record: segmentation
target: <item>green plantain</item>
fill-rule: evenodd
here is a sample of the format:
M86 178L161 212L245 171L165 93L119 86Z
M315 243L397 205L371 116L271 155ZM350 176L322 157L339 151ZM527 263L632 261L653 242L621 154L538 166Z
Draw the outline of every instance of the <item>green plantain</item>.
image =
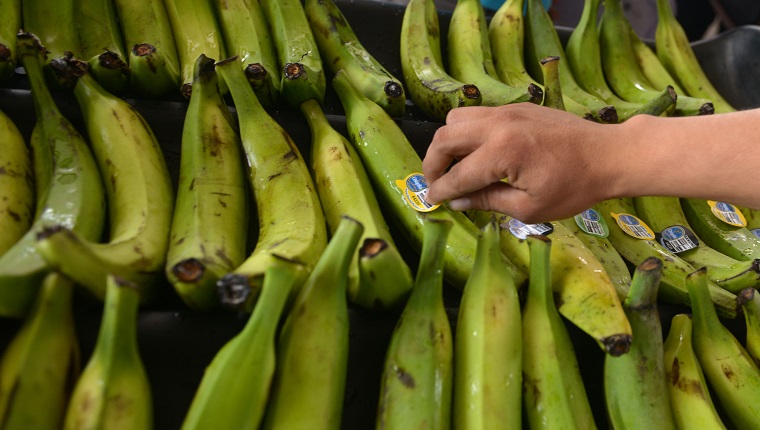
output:
M219 91L213 60L202 55L197 59L193 86L196 97L191 97L186 113L182 136L180 168L175 207L171 227L165 272L167 278L183 301L193 309L210 309L220 306L215 284L222 276L238 267L245 258L248 221L248 191L245 181L244 162L235 122Z
M36 215L32 226L18 242L0 257L0 316L22 317L31 305L44 277L51 268L35 247L37 233L52 225L63 225L91 241L101 237L105 215L105 199L100 173L90 148L76 129L59 111L46 84L43 69L44 49L34 34L20 33L18 37L18 50L19 60L26 70L32 93L37 121L31 140L36 182Z
M410 97L416 106L426 116L438 122L444 122L447 113L455 107L478 105L482 103L482 96L479 89L473 84L460 82L447 73L441 59L440 30L437 12L433 0L410 0L405 9L401 30L400 57L404 81Z
M353 218L364 226L364 232L348 271L348 297L353 303L368 309L378 310L399 307L407 299L413 283L412 272L397 248L382 213L367 173L356 151L347 140L331 126L316 100L309 100L301 104L301 109L307 119L312 134L311 159L311 171L330 232L335 232L345 214Z
M343 14L333 0L306 0L304 5L306 14L322 57L329 59L324 63L334 74L341 70L349 75L362 94L385 109L387 113L393 117L402 117L405 113L406 96L402 83L385 68L375 58L361 43Z
M257 297L267 266L273 263L275 254L305 266L304 275L312 269L325 247L327 239L326 223L313 181L303 157L290 136L264 109L254 93L235 57L217 63L217 73L226 81L235 104L240 130L243 152L247 160L247 172L258 215L259 235L253 251L242 263L217 283L221 291L223 304L240 309L250 310Z
M423 225L424 239L420 261L412 293L403 310L393 331L384 360L376 421L376 430L389 430L415 428L442 430L450 428L453 367L453 348L451 327L444 307L442 293L443 255L453 223L447 220L429 219Z

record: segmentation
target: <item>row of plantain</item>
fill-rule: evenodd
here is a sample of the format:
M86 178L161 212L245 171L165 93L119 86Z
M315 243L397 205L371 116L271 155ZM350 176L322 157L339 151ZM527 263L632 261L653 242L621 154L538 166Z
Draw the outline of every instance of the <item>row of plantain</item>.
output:
M634 218L640 205L628 198L605 202L575 218L534 226L500 216L498 229L490 213L471 214L475 224L462 214L425 204L420 159L392 117L403 113L404 88L363 49L334 3L308 0L303 10L299 1L262 2L277 50L296 57L283 61L280 96L304 112L313 134L309 167L291 138L264 109L274 91L261 92L237 56L216 62L202 51L197 53L184 94L190 97L183 133L180 176L175 197L158 143L143 118L128 104L104 89L92 65L68 54L52 62L34 33L17 35L17 55L28 76L38 120L31 138L32 163L18 138L18 159L12 197L16 231L0 258L0 309L4 316L26 317L24 328L7 352L6 421L28 428L30 420L47 418L60 424L68 393L45 390L60 412L44 418L21 406L41 396L39 385L22 382L37 366L24 357L50 355L51 348L36 341L55 339L69 360L56 371L62 381L75 376L78 361L67 299L49 298L54 293L68 298L74 285L107 302L97 347L68 404L66 422L136 420L128 426L146 429L150 420L150 397L134 341L136 306L158 299L167 278L189 306L203 310L224 305L251 313L246 327L218 353L205 375L186 417L185 428L259 426L290 428L298 425L338 427L345 380L347 333L346 299L373 310L406 305L388 351L377 418L378 428L405 428L413 418L446 426L453 412L456 428L503 411L500 423L519 422L523 401L532 427L550 419L588 429L593 424L573 354L555 309L600 344L610 362L625 367L658 353L659 326L640 333L633 311L643 307L636 300L654 304L654 290L662 301L695 306L695 349L717 336L696 336L700 327L722 328L716 317L703 324L712 307L723 316L736 317L744 305L749 329L758 302L750 299L758 280L753 244L742 246L734 262L709 251L686 251L678 255L700 255L705 263L688 263L655 241L636 239L615 226L652 233L642 225L617 222ZM451 101L445 86L429 89L426 98L415 98L426 82L447 83L437 49L437 13L432 1L411 0L404 15L401 50L407 88L416 105L436 118L463 102ZM544 86L531 82L495 104L524 101L571 105L593 119L616 118L618 112L660 114L674 107L673 91L651 92L648 100L593 108L575 101L562 69L541 76ZM640 375L630 370L611 370L604 375L635 380L610 382L608 411L613 422L642 409L629 402L645 401L663 415L675 412L661 390L657 401L622 391L679 379L663 377L660 360L647 360L652 370ZM740 428L758 422L754 391L739 395L723 388L707 357L701 363L731 420ZM478 3L462 0L456 8L449 35L470 27L471 36L451 39L479 43L471 51L486 58L483 12ZM332 84L344 105L349 140L331 128L320 106L326 88L320 55L335 69ZM70 85L84 115L89 145L56 108L44 79L56 85ZM441 302L442 276L464 291L456 340L455 383L452 389L452 338ZM548 17L529 1L526 42L547 41L544 49L564 54ZM382 215L388 216L422 256L415 281L393 243ZM758 370L737 345L730 373L756 391ZM740 229L711 221L707 202L695 202L691 215L719 232L736 235ZM511 400L470 397L473 385L493 383ZM480 83L459 88L482 101L490 92ZM521 325L517 291L531 277ZM472 285L502 285L497 300ZM699 100L682 114L710 111L710 102ZM705 351L725 351L737 342L723 331L724 342ZM648 274L633 280L621 256ZM53 337L39 324L45 318L60 318L45 326L68 332ZM521 12L511 28L522 49ZM414 64L427 78L407 77L406 66ZM232 116L221 94L231 94L238 116ZM45 311L51 299L61 306L57 317ZM122 400L133 397L135 410L124 414ZM461 59L462 70L489 70L485 68ZM657 217L674 213L655 201ZM469 23L461 18L468 6L475 13ZM523 6L522 2L508 1L501 11ZM546 347L560 351L547 362ZM493 364L492 356L514 357ZM522 65L522 57L513 55L512 64ZM545 233L551 242L529 235ZM93 398L106 399L93 409Z

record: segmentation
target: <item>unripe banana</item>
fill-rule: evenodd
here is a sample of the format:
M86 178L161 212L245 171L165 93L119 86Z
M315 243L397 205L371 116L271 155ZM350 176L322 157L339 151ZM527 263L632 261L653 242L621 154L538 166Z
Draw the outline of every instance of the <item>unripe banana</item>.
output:
M657 0L658 19L655 37L657 56L665 67L689 96L711 100L717 113L731 112L735 110L715 88L705 74L693 50L683 29L673 14L669 0Z
M76 0L74 9L74 13L76 17L77 31L80 43L80 51L78 56L87 61L90 72L95 79L104 89L114 94L122 94L127 90L129 82L129 69L122 36L113 0Z
M552 280L553 272L550 262L552 240L544 236L529 235L526 240L530 249L530 270L528 290L522 316L523 368L523 399L527 420L531 428L540 428L595 429L596 427L579 369L574 349L567 329L555 306L552 289Z
M106 297L103 309L103 314L95 347L82 373L77 380L67 408L63 429L67 430L80 429L141 429L150 430L153 426L153 405L150 383L141 358L137 341L138 309L140 298L140 288L134 284L110 274L106 281Z
M689 295L692 299L693 339L694 349L705 376L717 399L720 406L726 413L726 419L739 429L760 429L760 370L745 349L731 332L722 324L712 303L708 292L706 272L703 268L687 276L686 281Z
M4 81L10 78L13 74L18 64L18 60L16 52L16 39L17 33L22 25L22 4L21 0L5 0L0 3L0 81Z
M553 22L542 4L540 0L527 0L527 20L525 28L525 58L527 69L536 77L541 76L540 65L539 61L544 58L554 56L565 57L565 53ZM590 109L595 120L606 123L613 123L618 121L618 114L615 107L582 89L578 84L569 67L561 62L559 72L563 93Z
M33 221L35 210L35 188L31 155L23 136L12 120L4 112L0 111L0 134L4 140L3 149L0 153L0 229L3 233L0 237L0 257L21 239L29 229Z
M280 77L278 72L277 59L270 38L261 39L259 26L267 26L259 0L212 0L219 22L219 26L223 34L227 56L236 56L241 63L247 77L261 103L266 106L273 106L279 97L280 87Z
M691 316L687 314L677 314L672 318L669 332L663 346L663 355L665 367L665 379L667 383L670 399L670 403L677 426L681 429L702 429L707 430L726 429L714 405L702 370L694 351L692 341L692 323Z
M333 0L306 0L304 7L314 36L319 48L322 57L329 60L324 63L334 74L341 70L348 74L362 94L385 109L388 114L393 117L402 117L405 113L406 96L402 83L377 61L361 43L343 14L335 4Z
M262 429L295 429L328 430L340 428L343 407L348 366L349 342L349 320L346 296L349 263L355 258L355 251L363 232L363 225L350 217L343 217L311 274L304 284L289 311L277 341L277 364L264 422Z
M619 96L631 102L645 103L662 90L653 86L645 77L639 66L634 53L630 35L631 27L624 15L621 0L605 0L605 8L599 26L599 37L602 66L606 80ZM679 94L674 115L686 116L712 114L714 110L711 100L689 97L685 94Z
M130 91L140 97L156 99L173 96L179 93L180 77L179 61L173 32L163 0L114 0L126 50L129 69Z
M307 100L300 107L306 117L312 133L311 168L316 188L329 229L334 233L346 214L364 225L364 232L348 271L348 297L353 303L368 309L378 310L399 307L407 299L413 283L412 272L397 249L384 218L368 176L356 151L344 136L332 128L316 100Z
M561 87L561 82L559 76L559 69L560 57L556 56L544 57L539 61L545 90L542 105L551 108L564 111L566 110L564 104Z
M305 100L314 99L321 104L324 99L326 88L326 78L324 72L324 67L317 44L300 0L261 0L264 11L267 18L279 61L278 75L281 82L281 94L286 103L292 108L298 108Z
M699 199L681 198L680 202L686 219L698 237L708 245L716 250L737 260L754 260L760 258L760 239L742 225L741 213L735 206L725 203Z
M450 236L450 242L444 254L444 275L446 280L461 290L468 278L473 264L477 241L478 229L463 213L451 210L446 206L432 207L419 200L420 208L428 212L421 212L415 209L407 198L411 198L409 188L401 189L399 183L406 187L406 178L416 178L422 181L422 162L419 156L395 121L379 106L360 94L352 85L347 74L338 73L332 83L341 100L346 116L346 122L350 140L359 155L377 195L378 200L413 248L419 250L423 239L421 230L425 220L431 218L451 220L454 224ZM518 286L526 280L526 276L505 258L504 261Z
M244 155L247 160L249 180L256 204L260 232L253 252L232 272L222 278L217 285L221 291L223 304L245 310L250 309L258 294L266 268L274 262L273 254L297 261L306 266L305 275L312 269L325 247L327 239L326 223L318 197L306 163L292 139L264 109L256 97L236 59L232 58L216 64L217 72L227 83L236 107Z
M195 62L202 53L210 58L217 59L227 58L222 35L210 0L164 0L165 7L173 33L180 67L180 92L186 98L191 97ZM220 84L224 85L221 80Z
M672 111L676 102L676 92L667 91L663 101L661 96L653 96L651 100L643 105L639 103L631 103L620 98L609 87L604 76L601 57L598 28L598 12L600 0L585 0L582 15L578 24L571 34L565 48L568 63L573 74L582 88L616 107L621 121L642 113L656 116ZM667 89L668 84L660 86Z
M630 40L632 49L637 62L646 80L651 83L654 87L659 88L669 85L673 87L677 94L686 95L688 94L682 89L660 61L657 55L652 48L641 40L633 27L629 25Z
M137 284L141 291L141 300L148 302L159 292L166 258L174 199L173 187L162 151L152 130L140 113L130 104L104 90L77 60L71 60L70 70L85 70L76 80L74 94L82 111L91 146L102 175L107 198L110 230L107 242L97 242L70 230L64 225L51 227L38 235L37 248L50 265L73 279L96 297L103 301L107 274L112 273Z
M704 243L698 236L694 235L681 207L678 197L645 196L633 198L633 203L636 211L644 222L658 235L659 242L695 267L706 267L708 279L729 291L737 293L743 289L754 286L760 286L760 260L737 260L719 252Z
M623 305L633 329L633 340L629 353L616 357L606 356L604 363L604 386L606 408L612 429L677 429L671 406L665 376L663 353L662 329L657 304L657 298L663 261L655 257L649 257L636 267L632 279L631 287Z
M495 72L491 55L491 49L488 34L488 28L483 7L479 0L461 0L456 3L449 25L448 38L448 69L452 77L462 82L470 82L477 86L481 93L482 99L481 104L485 106L498 106L512 103L527 102L540 104L544 94L536 84L511 86L499 81Z
M447 113L455 107L478 105L482 103L482 96L478 88L470 83L462 83L448 74L445 70L441 60L440 43L440 34L437 11L433 0L410 0L407 4L402 22L400 42L400 57L404 81L410 96L416 106L428 117L439 122L444 122Z
M525 67L524 56L524 0L507 0L499 8L491 18L488 29L490 43L493 60L494 71L501 81L512 86L530 86L531 84L539 86L529 74ZM563 94L563 102L567 111L581 117L589 119L593 117L590 109Z
M60 274L53 272L45 276L34 304L17 333L4 350L0 364L0 421L4 430L19 429L52 430L61 428L72 388L71 384L78 376L80 370L79 353L72 308L73 282Z
M604 228L599 221L602 218L592 208L573 218L565 219L559 221L569 232L577 237L597 258L610 278L619 298L622 302L627 296L631 281L631 273L623 258L614 247L604 232ZM584 230L579 226L579 222L584 226ZM590 223L594 227L589 227ZM600 227L601 231L596 231ZM593 234L589 232L593 230Z
M39 173L35 172L38 203L34 223L22 238L0 258L0 316L22 317L31 305L43 278L51 268L35 247L36 234L48 226L62 224L88 239L95 240L101 236L105 217L104 193L100 173L91 151L86 142L74 127L59 111L46 85L43 69L44 50L36 36L26 33L19 33L17 46L20 63L25 67L32 93L37 121L31 142L35 170L45 170ZM39 183L43 178L49 180L48 184Z
M52 2L45 0L22 0L22 27L24 32L36 35L40 40L41 45L47 50L47 56L43 58L46 75L51 85L55 85L56 81L51 72L49 65L51 61L67 57L66 51L76 56L80 54L80 46L75 15L75 0L59 0Z
M299 288L304 278L304 267L297 262L282 258L276 255L271 256L272 262L266 268L261 294L243 329L220 349L206 368L182 425L182 430L231 429L257 429L264 415L276 363L275 336L282 313L290 294Z
M196 62L195 77L193 81L194 97L190 99L185 117L182 139L179 177L175 207L171 228L165 270L166 276L186 305L196 309L211 309L219 306L216 282L223 276L238 267L245 258L248 221L248 191L245 181L244 163L235 122L219 91L213 60L201 55Z
M453 351L451 327L444 307L442 293L443 256L453 223L447 220L427 219L423 226L424 239L417 273L411 295L394 329L384 361L375 427L379 430L390 430L416 428L442 430L450 428L453 367Z
M663 267L658 295L659 300L666 303L688 305L690 301L690 296L686 290L685 279L688 274L694 271L693 266L671 252L654 240L654 233L648 231L639 223L635 209L630 199L617 198L603 201L596 204L593 208L602 218L609 227L609 240L622 257L631 264L638 265L648 257L653 256L663 260ZM719 313L724 317L735 318L739 311L736 302L736 296L711 282L708 282L710 295ZM642 231L640 236L633 236L626 232ZM621 225L625 225L625 231Z
M760 366L760 295L755 288L749 288L740 292L737 299L741 305L745 317L746 329L746 340L745 345L747 351L757 365Z
M464 289L459 307L454 344L453 429L514 429L522 427L522 332L519 297L516 285L502 264L497 222L493 219L481 229L472 273Z
M556 222L541 225L527 226L518 220L501 214L498 219L501 227L501 250L524 273L529 273L531 264L530 251L522 230L529 231L534 227L550 227L551 231L545 234L553 241L551 264L552 270L555 274L552 278L553 288L557 296L559 312L575 325L594 339L605 352L614 355L624 354L628 350L631 340L631 327L625 314L618 294L601 264L591 252L560 223ZM491 215L486 212L479 212L475 218L476 224L481 225L489 220Z

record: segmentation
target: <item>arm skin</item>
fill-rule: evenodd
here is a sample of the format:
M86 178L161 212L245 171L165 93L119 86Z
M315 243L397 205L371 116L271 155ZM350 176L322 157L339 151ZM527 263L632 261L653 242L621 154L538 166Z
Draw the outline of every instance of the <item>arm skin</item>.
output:
M528 223L546 222L573 216L599 201L616 197L669 196L711 199L760 209L760 109L706 116L670 118L639 115L621 124L597 124L565 112L528 103L495 107L461 107L449 112L445 125L437 130L423 161L423 172L430 187L426 200L432 203L448 201L451 208L457 210L481 209L501 212Z

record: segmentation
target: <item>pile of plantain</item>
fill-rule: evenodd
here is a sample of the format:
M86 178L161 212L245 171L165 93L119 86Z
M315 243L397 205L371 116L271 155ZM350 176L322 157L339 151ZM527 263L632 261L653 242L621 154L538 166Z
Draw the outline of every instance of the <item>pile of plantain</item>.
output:
M377 429L617 428L760 428L760 238L760 214L725 202L659 197L620 198L601 202L572 218L534 225L492 211L463 213L427 203L421 159L398 124L410 104L427 118L440 124L454 107L531 102L604 123L622 122L636 115L703 115L733 111L705 76L667 0L659 0L655 50L639 39L625 18L620 0L595 0L586 0L581 20L564 46L540 0L508 0L488 20L479 0L459 0L450 18L444 64L438 11L433 0L410 0L403 12L399 51L403 80L396 78L365 48L334 0L1 0L0 5L0 78L7 80L22 66L34 105L34 127L28 140L5 112L0 115L0 315L22 321L0 359L0 429L153 428L152 391L137 343L139 309L167 299L167 288L189 308L201 312L225 309L245 315L245 325L209 362L182 423L182 429L341 429L348 367L349 307L398 314L380 376L375 423ZM178 179L172 180L162 147L146 120L127 97L186 102ZM82 367L73 303L77 295L102 305L102 320L93 352ZM568 326L593 339L605 356L595 381L583 380ZM306 155L272 114L281 107L302 113L312 135ZM326 91L333 89L343 107L346 135L334 127L336 119L324 111ZM81 131L57 107L60 94L70 95L82 112ZM462 292L457 316L450 322L442 299L446 283ZM604 405L592 405L583 384L603 381ZM682 308L663 333L658 303ZM739 338L720 319L746 319L746 336ZM410 262L403 245L420 258Z

